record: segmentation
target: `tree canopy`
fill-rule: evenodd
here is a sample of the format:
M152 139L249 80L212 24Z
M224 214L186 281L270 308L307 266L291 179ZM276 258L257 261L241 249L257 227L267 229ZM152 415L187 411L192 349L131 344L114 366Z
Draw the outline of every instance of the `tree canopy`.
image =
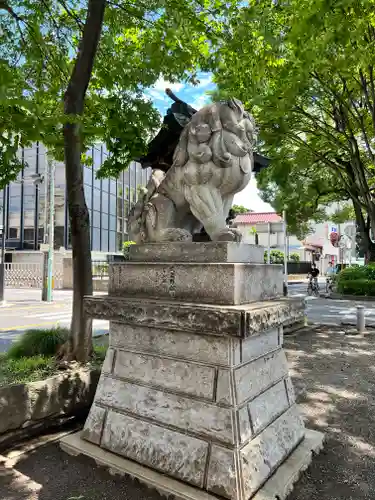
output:
M111 155L103 167L101 175L116 175L128 165L130 159L144 153L146 142L160 125L160 116L143 92L161 77L168 80L197 82L197 70L208 70L215 65L215 54L210 50L218 41L224 28L223 17L232 4L218 0L180 0L144 0L135 3L130 0L107 0L103 28L90 82L86 95L84 113L80 119L82 123L82 149L97 141L104 141ZM17 149L38 140L43 142L55 157L63 160L63 146L62 129L64 122L63 96L67 86L82 35L88 3L77 0L0 0L0 149L0 188L16 176L21 166L16 156Z
M232 7L230 2L218 0L142 0L136 3L126 0L0 0L0 188L16 176L22 166L17 157L17 150L35 141L41 141L47 146L49 154L59 159L65 159L65 171L73 260L73 308L70 337L59 354L66 359L87 360L91 353L92 320L85 314L83 300L85 295L92 295L92 277L89 214L84 195L82 164L86 147L98 141L105 141L110 155L102 166L101 175L117 177L133 158L143 154L150 136L159 124L159 115L143 92L161 77L174 81L185 80L196 82L198 70L207 70L214 66L216 56L214 49L226 28L225 17Z
M236 215L241 214L247 213L253 211L247 208L242 205L238 205L234 204L231 208Z
M221 95L232 94L241 99L254 114L260 126L261 149L271 160L271 166L258 176L258 183L264 198L278 211L285 207L288 213L288 225L300 236L308 231L308 221L313 218L320 221L325 215L324 208L334 201L351 200L358 218L364 222L368 213L371 228L375 229L375 205L373 196L374 174L375 100L374 60L375 34L374 1L341 0L336 2L293 0L286 3L269 0L261 0L240 8L228 21L231 34L222 50L222 62L215 75Z

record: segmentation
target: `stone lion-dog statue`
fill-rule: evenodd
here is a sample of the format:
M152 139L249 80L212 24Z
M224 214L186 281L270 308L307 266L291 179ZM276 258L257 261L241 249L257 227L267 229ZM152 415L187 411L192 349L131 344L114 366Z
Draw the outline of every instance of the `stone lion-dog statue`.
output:
M237 229L227 227L226 221L235 193L244 189L250 180L254 163L253 152L256 141L257 131L254 119L244 108L242 103L236 99L230 99L205 106L195 114L183 130L173 156L173 164L166 173L161 170L154 169L148 184L141 194L140 198L133 208L129 217L128 225L130 238L137 243L147 243L169 241L191 241L193 234L200 231L204 227L212 241L241 241L241 234Z

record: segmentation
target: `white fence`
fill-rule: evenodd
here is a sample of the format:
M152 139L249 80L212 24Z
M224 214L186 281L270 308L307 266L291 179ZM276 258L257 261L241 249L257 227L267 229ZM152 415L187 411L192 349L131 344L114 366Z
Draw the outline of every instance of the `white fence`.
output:
M10 288L42 288L43 278L43 267L41 263L5 263L5 287ZM62 289L63 285L63 273L62 266L55 266L53 277L53 285L54 289Z

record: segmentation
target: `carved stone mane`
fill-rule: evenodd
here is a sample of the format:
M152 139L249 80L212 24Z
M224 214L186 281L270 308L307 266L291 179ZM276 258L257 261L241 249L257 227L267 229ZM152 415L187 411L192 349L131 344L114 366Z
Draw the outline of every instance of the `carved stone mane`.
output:
M145 195L136 205L129 219L130 233L132 239L139 243L144 242L191 240L193 232L199 232L203 226L212 240L239 241L241 236L237 230L227 228L226 220L235 193L241 191L249 182L253 165L253 152L257 132L254 120L245 110L241 102L235 98L227 101L210 104L194 114L191 120L183 130L174 153L172 167L165 173L158 169L154 170Z

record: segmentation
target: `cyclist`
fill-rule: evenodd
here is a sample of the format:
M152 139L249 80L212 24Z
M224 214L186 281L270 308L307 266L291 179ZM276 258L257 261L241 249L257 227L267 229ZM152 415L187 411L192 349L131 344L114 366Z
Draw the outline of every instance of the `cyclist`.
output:
M336 273L336 267L331 263L328 267L326 273L326 291L327 293L332 292L333 288L333 280Z
M314 263L313 263L309 271L308 276L310 279L313 278L318 278L319 274L319 271Z
M319 289L318 282L319 271L314 263L312 263L311 267L308 273L308 277L309 281L308 288L309 290L318 292Z

